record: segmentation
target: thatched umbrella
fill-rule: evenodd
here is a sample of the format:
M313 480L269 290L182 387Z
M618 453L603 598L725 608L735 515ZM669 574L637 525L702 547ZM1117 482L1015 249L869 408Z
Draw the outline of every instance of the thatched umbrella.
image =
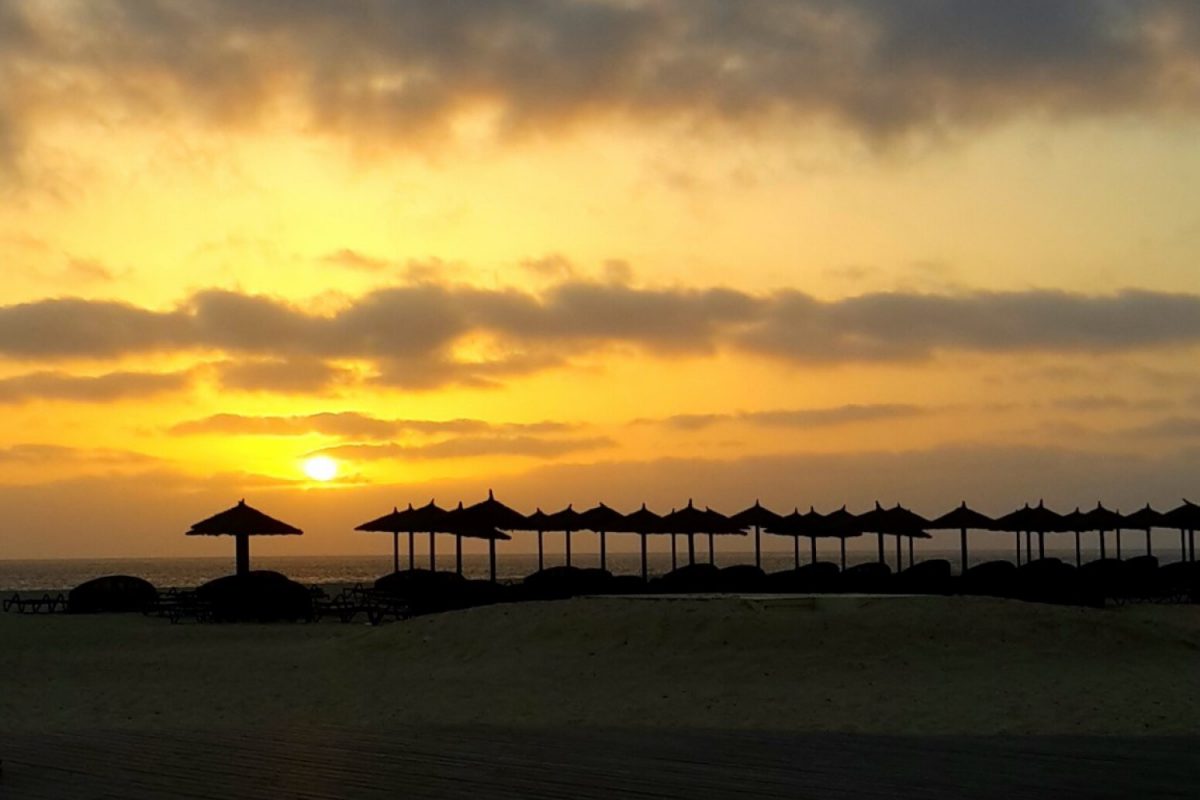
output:
M573 506L569 504L567 508L555 513L548 515L548 530L565 532L565 561L567 566L571 566L571 533L583 528L579 513L573 510Z
M755 565L761 569L761 550L760 531L772 525L778 524L782 517L760 505L757 498L754 505L730 516L730 521L744 528L753 527L755 539Z
M877 539L878 559L879 563L885 563L884 542L884 535L890 523L888 512L883 508L879 502L875 501L874 508L855 516L857 526L863 533L876 533Z
M1109 530L1117 530L1117 558L1121 559L1120 528L1124 524L1123 517L1118 513L1105 508L1102 504L1098 503L1096 508L1084 513L1085 518L1090 530L1095 530L1099 533L1100 556L1102 560L1107 557L1105 537L1105 532Z
M1044 534L1050 532L1061 532L1063 523L1063 516L1045 507L1044 502L1040 500L1038 506L1032 508L1027 504L1022 508L998 518L995 522L995 530L1016 532L1018 541L1018 566L1020 562L1019 548L1021 531L1026 533L1026 559L1032 561L1032 548L1030 534L1037 532L1039 547L1039 558L1044 558Z
M486 538L489 542L489 553L493 582L495 573L495 542L500 538L507 540L512 537L497 537L491 535L496 529L509 530L523 530L526 523L525 516L495 499L493 491L489 489L487 499L464 509L460 503L459 508L447 514L447 527L456 537L456 544L458 571L462 572L461 541L463 537L474 538ZM488 535L478 535L481 531Z
M639 535L641 542L641 568L642 580L646 581L648 577L647 535L661 532L663 517L647 509L644 502L641 508L625 516L624 529Z
M857 517L846 509L845 504L840 508L835 510L824 516L820 524L818 535L825 537L835 537L840 539L841 557L841 570L845 570L846 555L845 550L845 539L860 536L865 532L859 526Z
M622 532L625 520L625 516L601 502L595 507L580 513L580 519L584 528L599 534L600 542L600 566L601 570L606 570L606 532Z
M1165 521L1162 513L1152 509L1148 503L1145 507L1123 517L1124 526L1131 529L1141 529L1145 531L1146 543L1146 555L1153 555L1152 549L1151 532L1152 528L1164 526Z
M792 513L780 517L774 522L764 527L768 534L792 537L794 546L794 568L798 570L800 566L799 545L799 540L802 535L806 535L809 527L803 514L795 507ZM812 540L815 544L815 535Z
M1200 507L1185 499L1182 505L1164 514L1164 521L1167 526L1180 529L1182 560L1195 562L1195 529L1200 526Z
M538 553L538 572L544 570L544 557L543 536L546 531L553 530L549 527L550 523L550 516L541 511L540 507L531 514L526 516L524 530L533 531L537 533Z
M930 522L925 528L936 530L960 529L961 564L961 574L965 574L968 568L968 545L967 530L991 530L995 520L983 514L970 509L963 500L960 506Z
M706 531L709 543L709 565L715 564L715 535L737 535L742 536L747 535L744 527L733 521L728 517L710 508L706 507L703 512L708 521L709 525Z
M897 558L898 572L903 566L900 547L902 538L908 538L909 566L914 564L914 540L918 538L925 539L933 538L924 529L930 520L898 504L886 512L890 528L889 532L896 536Z
M249 537L265 535L302 535L301 530L269 516L247 505L243 499L237 505L193 525L186 535L233 535L235 539L236 565L236 574L243 575L250 573Z
M1076 507L1075 510L1064 515L1060 524L1061 531L1073 532L1075 537L1076 567L1081 566L1082 562L1081 553L1081 533L1094 530L1087 514Z
M496 562L496 551L495 542L500 541L510 541L512 537L508 534L493 528L483 528L479 529L461 528L453 532L460 543L462 538L470 538L487 540L489 544L489 571L490 579L494 584L497 575ZM458 573L462 574L460 558Z
M713 520L703 511L694 507L693 503L690 498L687 505L684 509L674 510L663 517L662 524L664 531L673 534L682 534L687 536L688 545L689 565L695 565L695 554L694 535L706 532L713 526Z
M402 512L404 530L410 533L410 569L414 567L413 562L412 534L424 532L429 534L430 554L430 571L436 571L436 532L446 532L445 523L449 512L439 507L432 498L429 503L424 506Z
M409 529L407 519L413 514L414 510L410 502L405 512L399 511L396 507L388 514L355 527L355 531L393 533L394 572L399 572L399 535L403 532L408 532L410 545L409 556L409 568L413 568L413 554L412 545L413 531Z

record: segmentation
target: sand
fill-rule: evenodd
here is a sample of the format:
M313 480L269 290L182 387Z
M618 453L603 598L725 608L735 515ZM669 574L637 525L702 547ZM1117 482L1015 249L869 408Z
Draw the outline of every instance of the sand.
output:
M828 598L810 599L637 600L609 598L487 607L386 625L175 625L142 616L52 617L0 616L0 719L9 730L63 730L82 728L184 729L285 724L378 726L381 730L436 723L542 727L582 726L863 732L893 734L1065 734L1156 735L1200 733L1200 607L1142 606L1097 610L968 598Z

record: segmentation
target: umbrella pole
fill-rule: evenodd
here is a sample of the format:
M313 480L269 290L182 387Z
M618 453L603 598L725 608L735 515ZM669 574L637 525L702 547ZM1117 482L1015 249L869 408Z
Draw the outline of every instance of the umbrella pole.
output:
M671 540L671 566L673 572L677 569L677 540L675 532L670 534Z
M715 562L714 548L715 550L715 538L714 534L710 532L708 535L708 546L709 564L714 566Z
M755 566L761 568L761 553L760 530L760 526L756 525L754 527L755 543Z
M602 530L600 533L600 566L601 570L606 570L606 533Z
M884 546L884 538L882 533L877 533L878 562L885 563Z
M688 546L689 566L694 566L695 562L695 555L694 534L689 533L687 534Z
M794 567L798 570L800 566L799 547L799 537L798 535L794 537Z
M565 531L565 552L566 566L571 566L571 531Z
M968 568L968 552L967 529L963 527L960 531L960 538L961 560L960 574L965 574Z
M914 537L910 537L908 543L909 567L911 568L914 564Z
M544 570L544 555L543 536L543 532L539 530L537 533L538 543L538 566L539 572Z
M896 554L897 566L896 571L898 572L902 571L903 566L901 544L901 537L898 533L896 536Z
M408 535L408 561L410 570L415 570L415 533L409 530Z
M1032 562L1032 534L1029 530L1025 532L1026 556L1026 563Z
M1195 529L1189 529L1189 561L1195 562Z
M1122 560L1122 532L1120 528L1118 528L1115 533L1116 543L1116 556L1117 560Z
M1039 559L1045 559L1045 551L1044 532L1040 531L1038 533L1038 541Z
M1016 544L1016 563L1018 567L1021 565L1021 535L1019 531L1015 532Z
M489 569L491 582L496 583L496 539L489 539Z
M811 563L817 563L818 558L817 555L817 542L815 536L810 539L810 549Z
M1076 564L1077 567L1081 566L1081 533L1078 531L1075 532L1075 542Z
M456 535L456 573L461 576L463 574L462 557L462 535Z
M1185 530L1181 528L1180 531L1181 557L1181 561L1187 561L1187 547Z
M432 531L429 532L430 556L430 570L436 572L436 533Z
M844 572L846 568L846 541L844 537L839 537L840 545L840 551L841 571Z
M640 534L641 544L641 570L643 582L647 582L648 578L647 539L646 534Z
M1151 529L1147 527L1145 531L1146 549L1146 555L1151 557L1152 553Z
M249 543L249 536L246 534L236 534L235 540L236 574L240 576L248 574L250 570Z
M394 572L400 572L399 561L399 532L393 532L393 538Z
M1102 530L1098 532L1099 536L1100 556L1101 560L1106 559L1106 542L1105 531Z

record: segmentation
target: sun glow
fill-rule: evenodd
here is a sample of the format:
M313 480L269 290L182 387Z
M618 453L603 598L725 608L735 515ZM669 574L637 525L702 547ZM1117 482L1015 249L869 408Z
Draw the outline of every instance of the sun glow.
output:
M304 460L302 467L305 474L312 480L322 482L330 481L337 477L339 470L339 464L333 459L326 456L314 456Z

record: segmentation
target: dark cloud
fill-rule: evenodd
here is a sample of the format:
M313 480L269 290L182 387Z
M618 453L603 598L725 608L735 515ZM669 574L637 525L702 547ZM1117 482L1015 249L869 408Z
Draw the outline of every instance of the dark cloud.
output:
M675 415L659 420L638 420L639 423L657 423L683 430L700 430L723 422L741 422L770 427L814 428L862 422L915 416L927 413L927 409L907 404L848 404L834 407L806 409L789 409L721 414L685 414Z
M322 392L338 384L346 383L354 379L354 372L317 359L301 358L286 360L246 360L225 362L213 365L221 388L244 391L300 394Z
M529 423L497 423L465 418L442 420L400 419L384 419L356 412L327 412L300 416L247 416L235 414L221 414L177 424L170 431L179 434L201 434L214 433L240 435L296 436L315 433L352 439L385 440L404 434L430 435L443 434L477 434L501 432L535 434L567 432L579 426L573 424L549 421Z
M44 371L0 379L0 403L16 403L30 401L59 400L79 402L109 402L126 399L150 397L182 390L191 384L191 376L188 372L166 373L117 372L94 376L81 376L53 371Z
M318 450L319 454L354 460L435 459L455 459L502 455L541 458L552 458L568 454L605 448L615 444L610 438L602 437L555 439L524 435L512 436L461 436L427 444L403 444L395 443L342 445Z
M5 4L0 26L0 133L12 153L37 119L116 102L145 116L189 116L221 125L251 124L285 97L307 112L309 126L339 134L427 145L452 138L455 117L482 104L496 112L503 135L560 128L599 114L653 121L666 118L744 123L770 116L835 120L877 141L914 131L989 124L1019 115L1149 114L1200 109L1197 71L1200 10L1192 0L914 0L900 4L891 0L665 0L651 3L614 0L449 0L437 3L367 0L349 5L273 0L199 0L184 4L162 0L112 1L56 5L53 15L36 4Z
M57 299L0 307L0 355L13 359L111 359L135 353L194 351L219 352L260 364L242 369L243 382L268 386L334 376L337 368L313 365L333 359L361 360L374 365L376 384L426 390L451 383L489 387L504 378L559 366L580 355L614 346L634 347L659 355L705 355L723 348L803 364L918 361L942 352L1091 354L1191 347L1200 344L1200 295L1128 290L1104 296L1055 291L977 292L942 294L888 292L824 301L789 289L759 296L727 289L645 289L622 285L567 280L539 293L424 284L399 286L372 291L325 316L273 298L216 290L200 292L175 310L155 311L115 302ZM453 346L469 337L485 337L496 344L487 356L469 362L456 355Z

